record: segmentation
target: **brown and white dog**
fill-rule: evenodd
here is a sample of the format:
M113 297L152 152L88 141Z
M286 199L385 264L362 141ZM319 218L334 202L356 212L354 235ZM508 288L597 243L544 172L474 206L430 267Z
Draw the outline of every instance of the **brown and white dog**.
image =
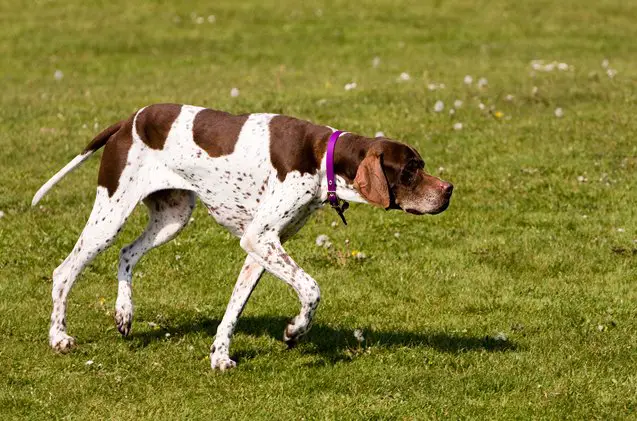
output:
M150 214L147 228L139 238L121 250L118 273L118 291L115 320L122 335L130 333L133 315L132 292L132 269L145 253L175 237L188 222L198 196L216 221L238 237L247 255L210 352L211 368L223 370L236 366L229 356L231 336L241 312L265 269L292 287L299 296L301 311L284 330L284 339L290 346L307 332L320 299L319 288L315 280L299 267L281 245L302 227L311 213L327 201L326 144L334 129L281 115L259 113L238 115L188 105L156 104L144 108L101 132L84 150L46 183L33 197L34 206L56 182L104 146L95 203L87 223L73 250L53 273L52 310L49 340L54 351L66 352L75 344L66 331L66 306L68 293L83 268L110 245L139 201L144 201ZM423 159L412 147L384 138L369 138L345 132L335 146L334 165L338 197L347 201L367 203L386 209L399 209L416 214L435 214L447 209L453 188L451 184L425 173Z

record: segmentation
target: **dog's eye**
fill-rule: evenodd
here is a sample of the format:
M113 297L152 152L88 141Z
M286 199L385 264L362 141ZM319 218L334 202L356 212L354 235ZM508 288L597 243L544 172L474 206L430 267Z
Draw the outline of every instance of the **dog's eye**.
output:
M424 167L424 162L421 161L411 160L403 169L400 175L401 184L405 185L409 185L413 184L416 180L416 175L417 177L418 170Z
M416 170L411 170L413 169L406 168L401 174L401 183L405 185L410 185L414 183L417 174Z

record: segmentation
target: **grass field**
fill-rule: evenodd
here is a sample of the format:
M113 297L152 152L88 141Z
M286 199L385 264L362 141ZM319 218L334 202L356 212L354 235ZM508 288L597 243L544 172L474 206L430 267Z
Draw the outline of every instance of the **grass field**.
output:
M290 1L85 2L80 0L19 2L0 1L0 212L0 419L637 419L637 42L637 3L619 0L395 2L389 1L299 3ZM52 271L70 251L92 207L99 159L95 158L67 178L33 210L29 203L36 189L83 148L98 130L153 102L183 102L236 112L279 112L371 136L380 131L418 147L431 171L457 186L449 210L439 216L420 217L355 205L348 212L350 226L331 226L339 217L326 207L286 246L289 252L322 286L322 299L312 331L298 348L287 351L280 338L287 320L298 312L297 298L282 282L266 274L242 316L231 352L240 365L226 374L211 371L207 354L243 259L238 242L216 225L199 205L193 220L178 239L152 252L137 266L134 282L136 311L131 337L122 339L113 324L118 250L142 232L146 219L144 208L137 209L115 244L86 270L70 295L69 332L78 338L78 347L66 356L53 354L47 343ZM327 234L334 245L329 251L314 244L318 235ZM452 115L448 114L457 99L464 102ZM442 113L433 111L438 100L446 105ZM351 258L353 250L365 253L366 259ZM364 333L362 344L353 335L358 328ZM569 66L550 70L552 61Z

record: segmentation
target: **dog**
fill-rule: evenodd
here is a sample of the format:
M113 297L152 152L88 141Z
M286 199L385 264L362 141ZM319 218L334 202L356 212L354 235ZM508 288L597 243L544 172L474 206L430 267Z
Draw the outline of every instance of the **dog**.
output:
M156 104L142 108L129 117L103 130L72 160L39 189L32 201L33 207L63 177L103 147L95 203L87 223L71 253L53 272L52 309L49 337L50 347L59 352L68 352L76 341L66 333L67 296L79 274L96 256L110 245L137 204L142 200L149 210L149 222L141 236L120 250L115 320L119 333L125 336L130 333L133 316L132 289L132 269L144 254L174 238L188 222L198 197L216 221L240 239L240 246L247 254L210 352L211 367L222 371L237 366L229 355L231 338L239 316L265 269L293 288L300 299L301 310L284 329L283 339L291 347L308 331L320 300L319 285L285 251L281 245L304 225L311 213L329 201L342 216L345 208L340 200L369 204L385 209L398 209L417 215L440 213L448 207L453 188L452 184L426 173L423 159L413 147L383 137L369 138L282 115L259 113L238 115L190 105Z

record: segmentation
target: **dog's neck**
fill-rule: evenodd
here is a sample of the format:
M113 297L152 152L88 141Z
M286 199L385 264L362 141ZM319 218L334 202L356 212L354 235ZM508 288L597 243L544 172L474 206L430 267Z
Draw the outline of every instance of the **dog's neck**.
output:
M360 164L367 154L367 152L375 140L370 138L347 132L341 136L336 144L334 154L334 172L336 176L337 191L336 192L338 197L343 200L359 203L367 203L354 186L354 181L358 168ZM323 175L321 183L321 200L327 199L327 179ZM326 171L326 153L321 162L321 173L324 175ZM326 145L328 137L319 140Z

